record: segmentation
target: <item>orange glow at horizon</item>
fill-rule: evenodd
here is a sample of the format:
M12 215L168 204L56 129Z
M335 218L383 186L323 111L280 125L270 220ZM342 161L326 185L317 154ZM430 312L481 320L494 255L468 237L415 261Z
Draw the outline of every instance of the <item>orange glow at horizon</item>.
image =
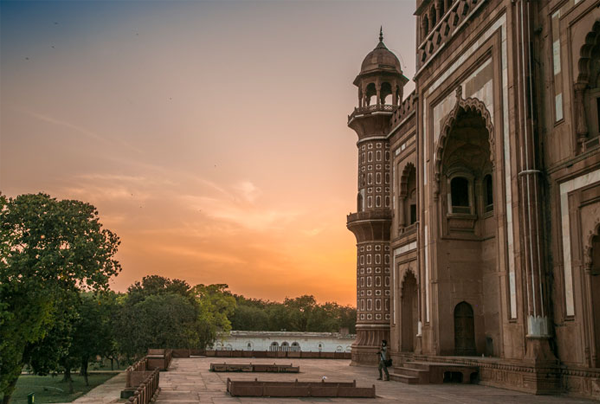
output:
M117 257L124 269L110 284L120 292L146 275L154 274L186 280L190 284L226 283L234 294L277 301L310 293L320 302L333 301L354 306L356 290L356 240L346 228L346 214L356 211L356 134L346 126L346 117L356 105L357 91L352 82L365 55L376 46L379 28L383 24L386 45L400 57L406 77L414 75L414 2L365 1L361 2L246 1L210 2L167 1L145 2L0 2L0 191L5 195L45 192L59 199L72 198L89 202L99 209L101 223L122 239ZM405 96L413 90L412 82L404 90Z

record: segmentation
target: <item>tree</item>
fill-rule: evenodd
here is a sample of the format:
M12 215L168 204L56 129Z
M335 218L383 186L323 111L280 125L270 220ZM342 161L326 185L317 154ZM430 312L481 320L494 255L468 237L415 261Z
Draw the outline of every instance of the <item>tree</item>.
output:
M151 295L133 305L126 304L122 307L120 331L118 337L120 347L128 356L139 357L145 354L149 348L192 348L197 346L199 340L198 331L198 307L190 302L187 298L175 293Z
M70 293L76 292L80 289L95 290L108 289L108 279L120 271L120 264L114 259L119 243L118 237L100 224L96 208L89 204L73 200L57 200L45 194L30 194L8 199L3 197L0 201L0 249L2 253L0 270L0 305L1 309L0 346L0 389L5 404L9 401L24 363L24 356L27 346L43 339L53 327L60 315L60 302Z
M143 278L141 282L136 282L128 288L128 304L133 305L143 300L148 296L173 293L190 298L191 302L195 300L195 296L192 292L190 285L185 281L177 279L172 280L168 278L157 275L150 275Z
M193 287L192 290L199 305L199 326L198 330L199 340L199 346L201 349L212 344L215 340L219 331L228 332L231 330L231 323L228 317L232 316L236 306L236 299L227 291L228 285L224 284L220 284L206 285L200 284Z
M305 332L309 331L308 327L310 319L317 305L316 300L313 295L304 295L293 299L287 298L284 300L284 304L289 311L289 315L291 328L289 330Z
M231 328L235 330L240 330L263 331L269 329L269 318L266 311L257 307L246 305L240 305L238 304L233 315L231 317Z

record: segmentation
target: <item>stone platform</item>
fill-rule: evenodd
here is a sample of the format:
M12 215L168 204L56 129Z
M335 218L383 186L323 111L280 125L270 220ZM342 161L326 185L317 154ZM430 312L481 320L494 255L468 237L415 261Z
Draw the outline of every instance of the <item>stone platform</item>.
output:
M351 360L299 359L294 361L294 365L299 365L302 373L294 374L264 374L260 379L276 381L288 381L297 379L301 381L320 381L325 375L328 382L344 382L357 380L357 385L367 387L375 384L377 398L296 398L232 397L226 393L226 382L228 377L233 379L232 373L216 373L209 370L210 364L215 358L192 358L174 358L168 372L161 372L160 385L162 389L157 401L158 404L186 404L207 403L214 404L237 403L297 404L306 403L390 404L395 403L499 403L508 404L512 403L589 404L598 402L582 399L576 399L563 396L536 396L518 392L471 384L446 384L412 385L396 382L377 381L378 373L376 368L349 366ZM235 373L235 380L255 380L256 374L250 373ZM252 363L272 364L274 359L268 358L262 359L252 358ZM280 364L290 364L285 359Z

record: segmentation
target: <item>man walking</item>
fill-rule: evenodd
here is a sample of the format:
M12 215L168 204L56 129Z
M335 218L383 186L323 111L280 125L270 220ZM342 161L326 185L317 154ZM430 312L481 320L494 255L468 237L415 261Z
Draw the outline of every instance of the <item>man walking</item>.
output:
M386 363L387 355L387 342L386 340L382 340L380 351L378 352L379 358L379 364L378 368L379 372L379 378L376 380L382 380L382 368L385 372L385 376L386 375L385 381L389 381L389 373L387 369Z

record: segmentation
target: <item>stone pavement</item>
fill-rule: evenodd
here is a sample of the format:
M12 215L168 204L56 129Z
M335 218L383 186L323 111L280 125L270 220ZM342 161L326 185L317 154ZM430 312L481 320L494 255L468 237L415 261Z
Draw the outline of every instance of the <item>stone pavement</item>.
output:
M506 390L476 385L449 384L437 385L407 385L402 383L377 381L378 372L376 368L351 367L348 360L229 358L179 358L172 361L169 371L160 373L160 385L162 390L156 402L160 404L186 404L207 403L214 404L237 403L297 404L306 403L348 403L373 404L388 403L501 403L505 404L516 403L562 403L569 404L584 403L589 404L595 401L557 396L537 396ZM320 381L325 375L328 382L356 380L359 387L376 385L377 399L315 398L255 398L231 397L226 392L226 381L228 377L234 380L247 380L292 381L296 379L308 381ZM214 373L209 371L210 362L247 363L273 363L300 366L300 374L242 373Z

